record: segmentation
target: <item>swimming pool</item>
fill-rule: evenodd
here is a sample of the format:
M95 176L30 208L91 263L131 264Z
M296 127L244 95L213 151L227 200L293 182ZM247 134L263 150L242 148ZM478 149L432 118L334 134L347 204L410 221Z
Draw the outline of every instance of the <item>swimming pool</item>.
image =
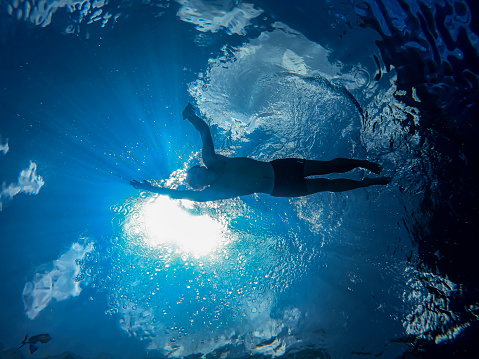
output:
M434 356L475 351L467 339L477 334L477 207L476 111L478 65L477 6L464 1L305 1L208 1L202 0L152 1L7 1L0 2L1 41L0 218L2 296L0 349L2 358L28 357L28 346L18 349L25 335L48 333L52 340L38 346L35 356L139 358L148 357L298 357L346 358L361 356L395 358L408 353ZM265 161L291 156L324 160L343 156L380 162L393 183L341 193L321 193L301 198L275 198L262 194L206 203L179 201L133 189L128 181L150 179L160 184L186 189L185 169L200 162L201 141L195 129L180 116L188 101L194 103L211 128L216 151L229 156L245 156ZM361 179L369 173L356 169L349 178Z

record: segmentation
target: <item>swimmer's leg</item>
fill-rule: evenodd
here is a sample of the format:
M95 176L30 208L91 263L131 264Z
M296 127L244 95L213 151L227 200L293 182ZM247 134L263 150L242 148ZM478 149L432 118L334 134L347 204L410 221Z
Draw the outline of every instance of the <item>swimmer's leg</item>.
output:
M388 185L391 181L391 177L379 177L377 178L366 178L361 181L352 180L348 179L326 179L320 178L310 179L306 179L307 195L325 191L334 192L341 192L369 186L374 185Z
M381 173L382 169L382 165L365 160L361 160L342 158L337 158L330 161L326 161L308 160L305 161L304 174L305 177L316 175L322 175L332 173L342 173L350 171L353 169L358 167L366 169L376 174Z

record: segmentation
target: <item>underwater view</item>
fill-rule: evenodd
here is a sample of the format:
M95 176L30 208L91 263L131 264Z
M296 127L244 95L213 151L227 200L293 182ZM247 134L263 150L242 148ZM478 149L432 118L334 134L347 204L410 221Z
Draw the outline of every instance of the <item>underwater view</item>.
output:
M0 301L0 358L113 359L170 358L477 358L479 330L479 122L479 2L471 0L0 0ZM150 187L189 191L188 168L206 163L203 132L183 112L189 102L209 127L215 151L221 157L245 157L266 163L283 158L329 161L339 157L379 163L390 182L338 192L328 190L308 195L279 197L260 190L202 202L149 191ZM342 178L365 182L378 175L361 167L348 172L323 175L332 182Z

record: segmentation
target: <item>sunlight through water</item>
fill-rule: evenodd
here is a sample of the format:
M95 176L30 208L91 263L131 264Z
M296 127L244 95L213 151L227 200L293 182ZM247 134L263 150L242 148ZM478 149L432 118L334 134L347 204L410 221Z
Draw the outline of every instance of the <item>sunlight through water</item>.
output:
M38 358L223 358L351 358L470 357L477 344L461 350L468 338L479 337L478 248L473 234L478 232L475 165L478 130L471 115L476 112L479 73L477 15L472 0L420 0L304 1L296 4L271 0L134 0L0 0L0 216L2 304L0 311L0 358L25 358L38 333L49 334L50 343L38 343ZM391 184L338 192L322 192L302 197L280 198L264 193L206 202L173 199L131 185L133 181L148 181L151 185L181 191L187 190L186 169L203 162L204 133L181 116L189 101L209 128L216 154L227 157L245 157L266 163L283 158L328 161L342 157L379 163ZM374 174L358 167L352 171L324 174L324 179L360 180Z
M125 228L129 233L133 233L142 238L143 242L148 246L154 248L159 248L163 246L171 246L183 253L188 254L196 258L208 255L226 242L225 234L226 230L225 225L205 214L194 214L187 208L188 204L182 205L180 201L174 200L164 196L155 197L150 197L137 204L137 216L132 216L130 220L125 223Z

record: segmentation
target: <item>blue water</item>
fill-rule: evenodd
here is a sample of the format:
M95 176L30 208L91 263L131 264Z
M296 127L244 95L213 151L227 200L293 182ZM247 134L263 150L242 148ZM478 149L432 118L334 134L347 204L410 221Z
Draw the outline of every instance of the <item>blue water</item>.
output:
M26 334L50 333L52 340L38 346L37 357L121 358L170 357L272 358L439 357L475 357L479 300L477 280L477 144L478 45L477 6L463 1L441 0L295 1L216 1L194 0L128 2L124 1L0 1L0 279L0 358L29 358L27 346L17 349ZM262 194L209 203L177 201L133 189L128 181L150 179L161 185L185 188L185 169L200 162L201 141L195 129L180 114L190 100L211 127L216 150L223 155L249 157L267 161L288 156L324 160L339 157L365 158L381 163L393 183L341 193L321 193L303 198L275 198ZM357 169L347 176L358 179L369 174Z

